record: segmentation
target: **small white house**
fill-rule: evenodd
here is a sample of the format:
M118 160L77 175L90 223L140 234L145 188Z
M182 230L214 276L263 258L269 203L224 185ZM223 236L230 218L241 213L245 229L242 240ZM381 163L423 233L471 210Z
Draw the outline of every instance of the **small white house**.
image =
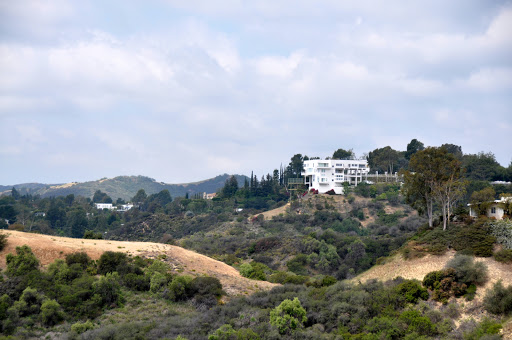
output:
M308 188L318 190L319 193L325 193L333 189L336 194L343 194L343 183L347 183L353 185L357 185L362 182L364 177L369 173L370 169L367 160L336 160L332 159L326 160L314 159L316 160L308 160L304 161L304 169L302 175Z
M95 205L96 209L103 210L103 209L114 210L115 208L112 203L95 203Z
M512 197L503 197L499 200L495 200L491 203L487 209L486 214L486 216L490 218L494 218L497 220L502 220L505 213L505 211L504 206L510 202L512 201ZM468 204L469 210L469 215L474 218L478 217L478 212L474 207L473 209L472 204Z

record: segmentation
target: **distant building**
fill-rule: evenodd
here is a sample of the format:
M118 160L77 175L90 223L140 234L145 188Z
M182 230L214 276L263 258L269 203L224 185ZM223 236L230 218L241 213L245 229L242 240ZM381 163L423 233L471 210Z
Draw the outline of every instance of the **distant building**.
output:
M95 203L96 210L97 209L101 210L106 209L111 210L115 210L115 208L112 203Z
M125 212L133 208L135 206L132 204L124 204L122 205L116 209L118 210L116 211Z
M203 194L203 199L211 199L215 198L217 194L215 193L210 193L208 195L205 191Z
M343 183L347 183L351 185L357 185L362 182L364 177L369 173L370 169L366 160L324 160L316 159L314 160L308 160L304 161L304 171L301 173L304 178L304 182L308 187L308 189L313 189L318 190L319 193L325 193L333 189L336 194L343 194Z
M512 204L512 197L503 197L499 200L495 200L488 205L486 212L486 216L490 218L494 218L497 220L502 220L504 216L507 209L507 205ZM469 215L474 218L478 217L478 210L473 207L473 204L468 204L469 210Z
M44 212L36 212L33 214L37 217L45 217L46 215L46 213Z

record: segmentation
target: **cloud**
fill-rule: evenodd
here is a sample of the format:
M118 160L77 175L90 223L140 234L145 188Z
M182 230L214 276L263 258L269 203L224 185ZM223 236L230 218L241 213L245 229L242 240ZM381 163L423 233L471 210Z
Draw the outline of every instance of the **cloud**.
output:
M44 165L38 170L46 175L66 169L70 180L80 180L73 177L73 166L81 168L82 179L117 175L116 171L134 172L171 182L197 180L224 172L269 172L296 153L326 157L339 147L352 148L359 154L387 145L403 150L413 137L428 143L454 142L469 150L478 149L479 141L469 136L491 137L493 129L478 120L492 111L502 135L511 134L511 116L512 43L511 36L512 8L505 3L487 5L471 1L420 3L387 2L385 8L368 1L329 1L318 4L305 1L244 3L234 0L227 0L214 3L165 1L120 9L99 2L82 5L49 1L40 18L36 18L39 5L35 2L0 7L4 22L34 18L32 27L28 29L13 25L0 39L0 162L10 163L21 153ZM501 162L508 162L510 151L497 142L492 148ZM11 140L20 140L20 145L12 146ZM22 159L19 166L29 166ZM38 154L44 149L47 157Z

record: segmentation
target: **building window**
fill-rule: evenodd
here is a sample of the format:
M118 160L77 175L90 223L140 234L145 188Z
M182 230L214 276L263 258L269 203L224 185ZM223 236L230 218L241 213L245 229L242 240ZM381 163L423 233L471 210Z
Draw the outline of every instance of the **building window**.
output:
M496 213L496 208L494 207L491 208L491 213L494 214Z

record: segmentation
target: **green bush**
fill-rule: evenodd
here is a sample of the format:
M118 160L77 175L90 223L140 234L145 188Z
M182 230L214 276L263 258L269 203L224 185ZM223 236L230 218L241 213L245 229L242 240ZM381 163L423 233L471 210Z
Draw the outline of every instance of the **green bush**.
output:
M75 263L80 265L83 269L86 269L91 261L91 259L87 253L85 252L75 252L66 255L66 262L68 266L70 266Z
M512 313L512 286L504 287L501 280L496 282L492 288L488 290L484 298L484 305L487 311L493 314L502 314L507 315Z
M117 270L118 266L122 265L127 263L127 257L125 253L117 252L107 251L103 253L98 261L98 273L104 275L108 273L111 273Z
M163 274L159 272L155 272L151 277L150 282L150 291L153 293L157 293L163 290L168 284L168 278Z
M399 294L403 296L407 302L416 304L419 299L428 300L429 296L427 289L421 287L421 285L418 281L412 280L407 280L400 284L396 288Z
M268 281L274 283L287 284L285 283L296 284L302 284L306 283L309 279L309 277L307 276L297 275L291 272L277 271L268 277Z
M117 306L121 305L125 301L121 292L121 287L119 283L120 279L118 273L108 273L104 276L100 277L98 281L93 284L94 296L94 300L97 301L100 306Z
M0 251L2 251L5 247L7 245L7 241L8 235L3 233L0 233Z
M201 276L195 278L191 281L189 285L189 289L191 296L209 296L220 297L222 294L222 285L218 278L212 277Z
M146 291L150 290L150 279L145 275L140 275L133 273L128 273L122 277L122 281L124 286L132 290L139 291Z
M54 300L45 300L41 306L41 319L44 325L48 326L52 326L64 320L64 314L58 302Z
M291 260L287 262L287 264L288 270L296 274L301 275L307 274L307 270L306 270L305 266L307 263L307 256L304 254L299 254Z
M100 232L95 233L95 232L90 230L86 230L83 236L84 239L103 239L103 234Z
M170 300L175 301L181 301L185 300L189 297L190 283L193 279L192 277L188 276L175 276L168 286L168 292L166 295Z
M405 311L400 315L399 320L407 324L408 327L407 330L408 333L416 333L427 336L432 336L436 335L437 331L435 326L432 322L428 317L422 316L420 312L416 310L409 310Z
M512 249L503 249L499 251L498 251L493 255L495 260L499 262L506 263L511 263L512 261Z
M266 280L266 272L271 272L270 268L267 266L261 263L254 261L250 262L252 263L245 263L240 266L240 274L245 277L252 279L259 280Z
M465 227L460 228L455 237L452 243L454 249L458 251L465 251L478 256L490 257L492 254L494 243L496 242L496 238L490 234L490 230L489 226L485 224L485 222L481 220L477 220L477 221Z
M457 255L446 264L446 268L454 268L456 273L456 281L460 283L466 284L468 286L472 284L479 285L483 285L487 280L487 266L482 262L475 262L473 257L465 255Z
M277 327L280 334L285 334L290 333L303 326L303 324L307 321L306 312L302 306L298 298L296 296L293 300L285 299L280 305L270 311L270 324Z
M16 246L16 254L18 255L8 254L6 257L7 268L6 273L9 276L22 276L30 272L30 271L37 270L40 263L27 245L21 246Z
M476 328L471 331L467 332L463 334L465 340L491 339L496 339L488 335L498 335L502 327L500 323L494 321L488 318L484 318L478 325ZM497 339L501 339L501 335L495 338Z
M94 324L89 320L85 321L87 322L78 322L72 325L71 327L71 331L77 334L81 334L88 330L94 329Z

